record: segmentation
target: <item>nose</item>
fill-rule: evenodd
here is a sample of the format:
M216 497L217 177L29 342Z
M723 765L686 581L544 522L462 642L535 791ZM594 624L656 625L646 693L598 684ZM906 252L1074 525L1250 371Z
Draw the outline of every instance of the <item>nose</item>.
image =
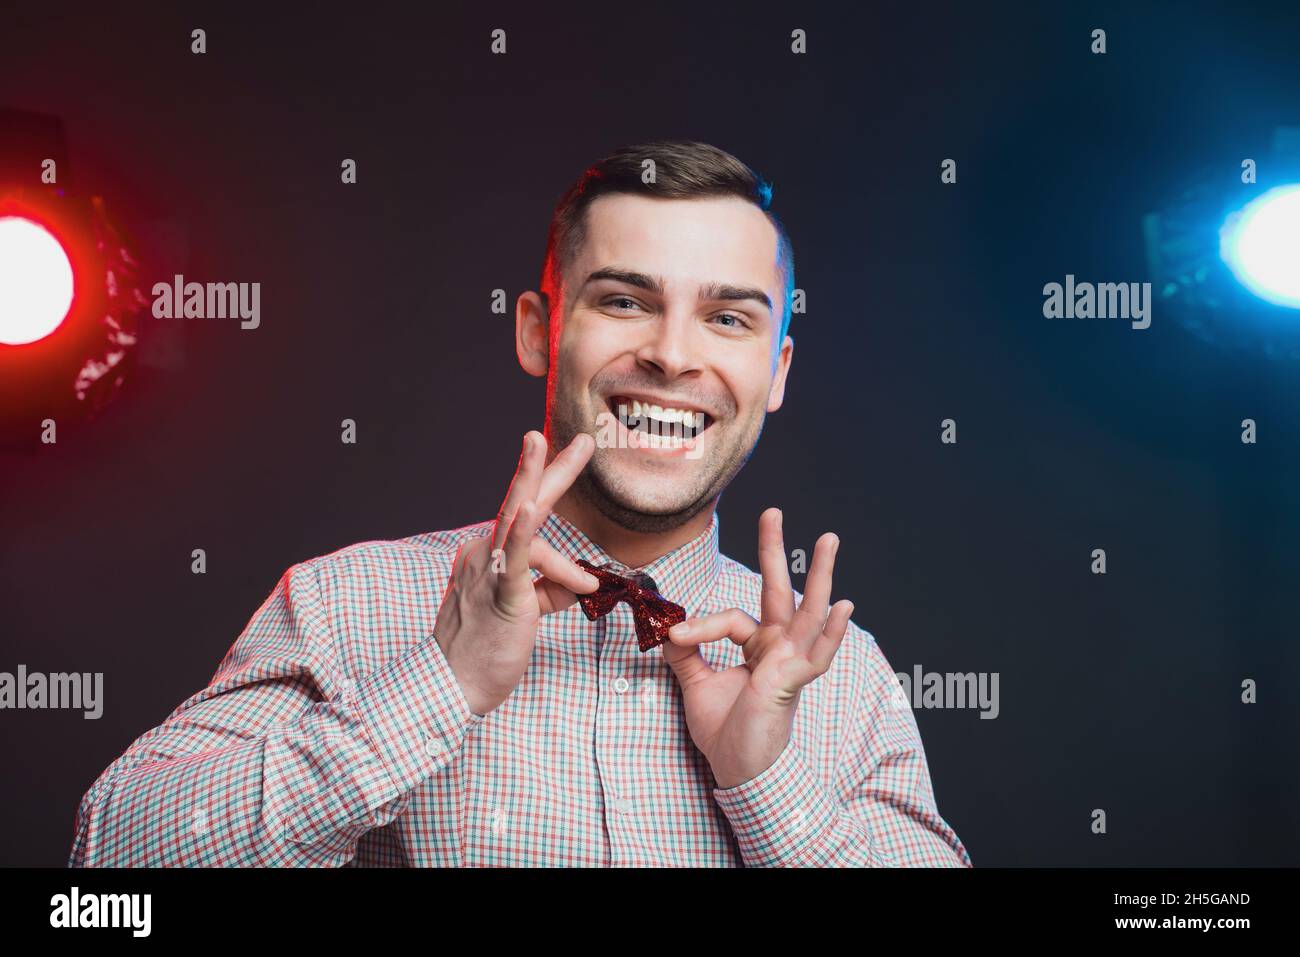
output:
M646 339L635 350L637 363L644 369L657 372L664 377L671 380L700 371L700 360L698 346L691 315L669 311L661 315L658 321L646 325Z

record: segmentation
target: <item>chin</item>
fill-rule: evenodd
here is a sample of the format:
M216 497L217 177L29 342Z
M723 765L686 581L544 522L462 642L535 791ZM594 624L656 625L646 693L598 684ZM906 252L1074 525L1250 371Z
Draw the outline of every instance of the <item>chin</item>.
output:
M693 518L708 505L709 499L679 495L667 497L663 494L663 482L614 474L602 470L597 472L583 471L576 483L602 514L618 524L631 530L644 532L660 532L676 528Z
M605 476L601 484L607 491L608 498L618 507L650 516L671 516L691 509L698 501L697 497L678 494L664 495L664 481L615 474L611 476Z

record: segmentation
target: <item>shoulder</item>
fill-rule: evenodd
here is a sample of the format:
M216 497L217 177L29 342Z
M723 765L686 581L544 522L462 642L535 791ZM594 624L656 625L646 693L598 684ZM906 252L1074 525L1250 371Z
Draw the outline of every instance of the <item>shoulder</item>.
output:
M457 529L419 534L400 539L363 541L295 564L286 573L291 602L298 606L301 595L311 595L311 605L339 651L358 671L367 671L412 644L428 637L432 632L458 549L465 542L491 532L493 523L488 521Z
M388 579L404 580L449 569L461 545L468 540L490 533L493 523L486 521L456 529L423 533L399 539L362 541L301 562L290 571L300 568L316 576L323 582L363 581L369 585L381 584Z

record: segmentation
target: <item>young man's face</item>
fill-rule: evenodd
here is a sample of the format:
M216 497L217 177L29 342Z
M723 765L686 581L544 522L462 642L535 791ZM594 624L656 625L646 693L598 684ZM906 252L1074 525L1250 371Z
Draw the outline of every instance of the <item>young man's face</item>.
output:
M610 519L629 529L649 532L676 528L707 508L741 469L756 444L767 412L780 408L793 345L789 336L778 342L784 299L776 229L759 208L737 197L670 200L616 194L599 197L588 209L586 241L564 274L563 318L549 338L547 434L553 449L562 450L580 430L597 438L597 449L573 489ZM693 445L681 441L656 443L649 435L632 436L618 413L635 411L634 402L664 424L663 431L693 426Z

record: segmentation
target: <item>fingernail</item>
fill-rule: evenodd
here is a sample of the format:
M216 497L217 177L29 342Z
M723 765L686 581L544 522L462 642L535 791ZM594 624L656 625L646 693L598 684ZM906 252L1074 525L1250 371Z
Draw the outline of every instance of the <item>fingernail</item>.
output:
M599 588L599 580L594 576L588 573L589 574L585 574L585 580L589 588L594 589Z

